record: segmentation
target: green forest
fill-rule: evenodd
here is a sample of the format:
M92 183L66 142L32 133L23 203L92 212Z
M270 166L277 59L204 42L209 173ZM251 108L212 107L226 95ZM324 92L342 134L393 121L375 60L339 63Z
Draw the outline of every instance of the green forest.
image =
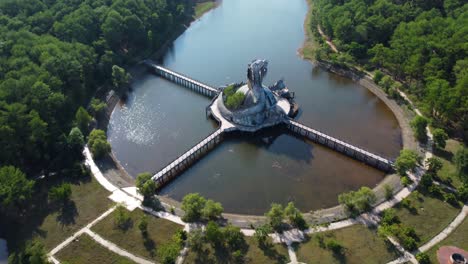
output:
M431 126L446 129L453 136L468 140L468 4L462 0L438 0L432 1L418 0L412 1L390 0L313 0L312 29L316 31L318 25L342 53L333 55L327 46L323 45L316 54L317 59L327 60L342 65L358 63L368 70L378 69L402 83L404 87L399 87L410 94L431 121Z
M90 121L106 106L100 101L91 99L98 93L103 94L111 88L121 93L129 81L129 76L124 69L157 51L168 40L174 37L193 18L194 0L3 0L0 3L0 200L0 224L10 221L16 222L29 217L26 208L31 207L28 203L37 194L39 179L80 176L86 173L86 169L82 164L82 149L90 128Z

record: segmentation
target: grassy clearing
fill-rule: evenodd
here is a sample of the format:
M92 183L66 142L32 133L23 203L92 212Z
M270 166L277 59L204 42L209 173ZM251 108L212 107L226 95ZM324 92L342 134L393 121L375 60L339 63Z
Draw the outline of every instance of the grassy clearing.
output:
M445 246L455 246L464 249L468 249L468 220L466 217L465 219L453 232L444 240L429 250L427 253L430 257L432 263L438 263L437 260L437 251L440 247Z
M454 156L457 151L463 147L461 142L450 139L446 141L446 146L444 150L438 150L438 149L434 151L435 156L441 159L443 163L443 167L438 173L438 177L445 183L450 185L450 184L457 188L463 185L462 184L458 176L457 170L455 166L452 161Z
M391 244L378 236L375 231L361 225L355 225L350 227L338 230L321 233L318 234L323 237L325 243L331 239L338 241L345 249L344 254L340 255L334 254L331 250L321 247L316 235L312 235L311 239L307 242L303 244L299 244L297 248L298 262L313 263L386 263L398 257L398 253Z
M456 208L449 204L439 199L417 192L417 193L414 192L407 198L410 202L411 209L409 209L399 204L395 207L397 216L398 216L402 223L410 227L414 228L420 239L416 244L419 246L424 244L441 231L454 219L459 212L461 208Z
M318 47L319 44L315 41L314 37L314 33L311 26L312 15L312 11L313 5L312 0L307 0L307 1L309 8L305 21L304 25L304 29L306 33L305 36L305 40L303 46L300 50L300 52L302 55L304 59L311 60L315 60L315 52Z
M41 186L37 186L41 189L34 198L34 204L30 210L30 216L26 218L24 223L18 223L18 228L12 228L10 236L12 239L12 244L18 246L30 239L37 239L44 243L47 250L52 249L68 237L93 220L108 209L112 204L108 197L110 193L100 186L98 182L92 177L88 177L79 181L70 181L72 192L71 200L64 206L51 205L47 200L47 189L52 185L60 183L43 182Z
M107 249L103 247L86 234L82 234L76 241L74 241L55 255L61 262L65 262L72 264L86 264L90 263L111 264L130 264L135 263L128 259L118 255Z
M245 263L254 264L261 264L288 263L289 259L287 249L285 245L279 244L272 244L272 246L266 249L259 248L257 242L251 237L245 237L246 241L248 245L248 250L245 256ZM190 250L184 262L186 264L194 264L229 263L229 259L223 254L219 252L214 251L210 245L206 245L204 255L200 256Z
M163 244L170 242L172 237L178 229L182 229L182 226L179 225L164 219L158 218L148 214L139 209L137 209L130 213L131 221L129 228L125 230L119 229L114 227L114 214L109 215L91 229L106 239L114 243L120 247L129 251L136 255L149 259L158 260L156 252L158 248ZM139 221L146 213L148 221L148 228L147 226L149 240L145 240L138 227Z
M209 0L209 1L197 3L195 7L195 11L194 18L196 19L200 18L204 14L210 10L216 7L216 2L214 1Z

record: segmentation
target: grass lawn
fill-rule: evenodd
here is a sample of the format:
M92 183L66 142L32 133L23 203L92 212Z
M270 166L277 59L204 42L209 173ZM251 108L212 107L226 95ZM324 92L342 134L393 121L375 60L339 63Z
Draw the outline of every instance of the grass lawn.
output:
M432 248L426 253L429 254L432 263L437 263L437 258L436 254L438 249L443 246L455 246L463 249L466 250L468 249L468 220L466 217L465 219L453 232L444 240Z
M331 250L320 247L316 234L311 236L311 239L305 243L297 245L297 257L299 262L312 263L373 263L386 263L397 258L399 254L390 243L379 237L374 230L371 230L362 225L353 225L353 226L338 230L319 233L319 236L323 236L325 244L331 239L335 239L345 248L344 255L334 255Z
M266 249L259 248L257 242L251 237L245 237L248 247L248 249L245 255L245 263L254 264L262 264L287 263L289 262L289 258L286 246L282 244L272 244L272 246ZM189 251L189 253L185 259L184 264L201 264L230 263L225 254L218 252L214 251L211 246L207 245L205 248L205 252L200 256L193 252L194 251Z
M417 243L418 246L421 246L432 238L445 228L456 216L460 212L461 208L456 208L443 201L418 192L418 194L413 192L408 198L413 209L410 210L398 204L395 208L398 216L403 224L414 228L420 239Z
M178 229L182 229L183 227L167 220L155 217L147 213L148 225L147 229L149 238L146 242L138 228L139 221L146 213L139 209L136 209L132 212L130 212L131 224L127 230L118 229L114 227L114 214L111 214L93 227L92 230L108 240L136 255L147 259L158 260L156 252L160 245L170 242L172 237Z
M63 263L65 262L72 264L86 264L90 263L111 264L130 264L134 263L134 262L111 251L103 247L86 234L82 234L76 241L74 241L56 254L56 258Z
M216 2L214 1L209 0L209 1L197 3L195 7L195 11L194 18L196 19L201 17L202 15L215 7L216 7Z
M309 8L304 25L306 33L306 39L303 44L303 47L301 48L301 52L304 58L310 60L315 60L315 52L317 49L319 45L314 38L314 34L311 26L312 14L313 3L311 2L314 0L307 0L307 2L309 6Z
M450 179L452 185L457 188L461 186L462 184L457 174L457 170L455 166L452 162L455 154L458 150L462 148L462 144L460 142L450 139L446 141L446 146L444 150L434 150L434 155L441 159L443 163L443 167L438 173L438 177L444 182L450 185Z
M50 182L43 182L37 186L40 190L34 198L33 204L30 209L30 216L25 218L25 222L17 223L17 227L13 226L9 235L13 246L13 250L29 239L37 239L44 243L47 250L52 249L68 237L93 220L108 209L111 205L111 201L107 198L110 193L100 186L98 182L92 177L88 177L79 181L70 182L72 190L71 200L64 206L51 205L47 200L47 185L54 184Z

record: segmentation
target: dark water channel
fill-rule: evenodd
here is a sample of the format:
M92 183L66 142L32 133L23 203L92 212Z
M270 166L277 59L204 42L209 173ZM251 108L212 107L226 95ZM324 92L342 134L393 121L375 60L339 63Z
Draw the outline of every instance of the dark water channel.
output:
M301 59L296 53L304 39L303 25L307 9L306 0L224 0L219 7L192 24L174 43L172 48L164 57L163 65L214 86L246 80L246 64L255 58L269 59L269 74L264 82L268 85L283 77L288 87L296 93L296 100L301 106L299 121L312 127L387 157L395 157L401 147L401 133L395 118L381 101L364 88L346 79L324 71ZM385 177L383 173L325 148L290 134L281 127L249 137L230 137L217 148L162 190L162 194L178 199L190 192L198 192L207 197L221 202L227 212L263 214L272 202L295 201L297 206L304 211L337 205L337 194L363 186L374 186ZM206 119L204 110L210 100L189 90L148 74L139 69L135 69L134 91L125 105L116 107L111 119L108 134L115 155L130 174L135 175L143 171L155 172L216 129L216 123Z

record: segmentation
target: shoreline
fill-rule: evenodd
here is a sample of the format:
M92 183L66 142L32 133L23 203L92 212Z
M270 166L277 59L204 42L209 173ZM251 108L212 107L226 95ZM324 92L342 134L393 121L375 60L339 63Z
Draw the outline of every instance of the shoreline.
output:
M402 133L403 148L418 149L417 144L414 140L413 133L409 125L409 121L401 107L393 100L389 99L385 93L367 76L361 76L352 70L340 69L331 65L330 63L318 61L304 54L304 50L311 52L316 49L319 44L315 40L313 30L308 28L308 23L310 23L312 12L312 0L306 0L309 8L304 22L305 38L303 45L299 50L300 57L314 65L333 73L350 79L358 83L385 103L386 106L391 110L398 122ZM322 209L314 210L313 213L307 212L303 212L305 217L309 222L313 222L318 224L335 222L348 218L342 205L338 205L331 207ZM122 188L129 187L129 183L134 183L134 178L128 174L115 156L111 152L111 159L115 168L107 178L115 184ZM394 174L387 174L384 179L372 188L378 198L376 206L385 201L384 196L384 185L388 184L392 186L395 194L403 188L398 175ZM247 227L253 224L265 222L265 217L261 215L254 215L231 213L225 213L225 218L234 223L240 226ZM176 39L185 31L186 27L182 27L178 32L151 56L158 60ZM158 196L157 197L169 206L180 207L180 202L167 196ZM118 102L108 107L113 109L109 112L112 113ZM115 179L120 173L121 179ZM195 17L190 24L197 20ZM214 8L218 6L218 1ZM252 221L246 221L247 218ZM308 45L309 48L304 48Z

